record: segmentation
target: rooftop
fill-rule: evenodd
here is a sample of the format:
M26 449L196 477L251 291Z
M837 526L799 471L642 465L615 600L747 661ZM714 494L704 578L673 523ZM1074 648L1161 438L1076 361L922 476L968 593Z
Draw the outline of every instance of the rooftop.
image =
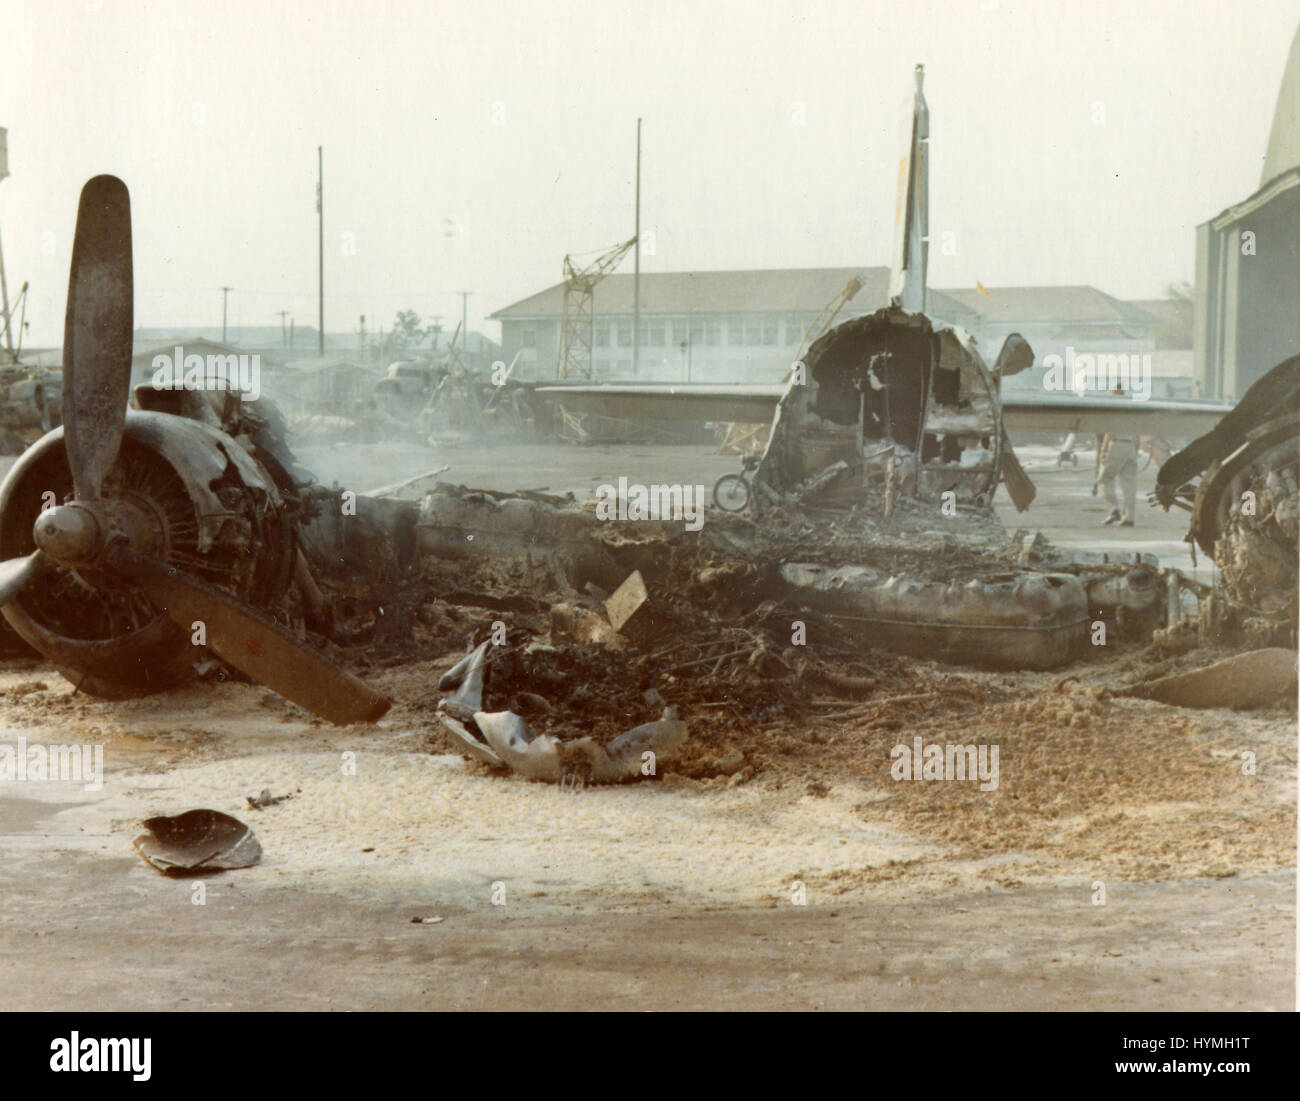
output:
M864 284L849 306L854 312L871 311L888 303L889 268L772 269L641 274L641 307L650 314L733 313L820 313L856 275ZM927 312L937 318L967 326L972 322L1103 322L1153 326L1160 319L1140 308L1087 285L1067 286L930 289ZM563 310L563 283L559 283L497 311L490 316L497 321L559 317ZM593 312L605 315L630 315L633 311L633 274L619 273L608 276L593 289Z
M858 276L864 284L850 304L854 310L872 310L888 304L889 269L881 267L863 268L812 268L653 273L641 273L641 309L653 314L728 313L819 313L839 295L851 278ZM632 315L634 274L618 273L606 277L593 291L593 312L608 315ZM504 320L560 316L563 309L563 283L559 283L491 314L491 319ZM969 312L958 303L945 299L942 292L931 292L934 311L957 319Z
M1090 285L998 287L969 289L949 289L938 292L957 301L990 323L1031 322L1082 322L1101 321L1153 326L1159 320L1144 309L1116 298Z

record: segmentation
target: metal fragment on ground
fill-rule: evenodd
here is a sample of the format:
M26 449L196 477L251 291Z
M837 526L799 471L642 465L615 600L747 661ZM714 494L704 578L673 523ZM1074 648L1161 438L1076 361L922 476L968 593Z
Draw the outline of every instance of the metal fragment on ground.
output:
M642 775L647 753L652 753L656 768L659 761L668 758L685 744L688 733L688 724L676 718L675 709L667 708L660 720L638 726L620 735L602 749L592 764L592 780L598 783L613 783L638 778Z
M662 719L630 729L603 746L587 736L567 740L533 731L524 718L513 711L477 712L465 723L447 713L445 699L439 703L440 719L461 750L481 761L497 767L507 767L522 776L539 781L565 784L571 781L575 791L589 783L619 783L655 773L643 767L649 758L657 762L671 756L685 743L689 726L678 718L674 708L664 708ZM443 687L455 682L455 669L439 682ZM460 672L467 673L473 663L466 659Z
M559 740L552 735L536 735L520 715L507 711L493 713L479 712L474 717L475 724L483 733L490 747L501 760L514 771L529 778L551 782L558 782L563 771L559 749Z
M482 741L462 722L444 713L439 716L444 726L462 751L479 760L494 767L505 767L505 763L486 743Z
M486 664L489 642L485 641L440 678L438 684L439 689L444 691L455 689L454 694L440 701L439 708L463 722L469 721L482 706Z
M647 590L640 571L633 571L628 577L608 599L603 602L610 623L615 631L621 631L633 619L648 600Z
M258 810L277 805L293 798L293 794L289 793L276 797L269 788L265 788L256 796L246 796L246 800L250 808Z
M262 849L251 828L232 816L211 809L194 809L175 816L155 816L141 823L148 832L135 838L134 846L143 859L165 875L184 875L249 867L261 861Z
M1129 694L1180 707L1246 710L1277 704L1283 697L1294 701L1297 685L1297 659L1294 651L1278 648L1268 648L1237 655L1196 670L1164 677L1131 690Z

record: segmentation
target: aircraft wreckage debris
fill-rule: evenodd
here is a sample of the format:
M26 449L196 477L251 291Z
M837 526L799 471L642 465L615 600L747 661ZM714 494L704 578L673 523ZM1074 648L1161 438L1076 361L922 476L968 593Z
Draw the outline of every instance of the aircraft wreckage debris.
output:
M1212 587L1161 568L1151 556L1060 552L1031 534L1008 539L991 501L1002 484L1021 507L1033 496L1004 431L1001 380L1034 362L1028 346L1013 334L990 367L966 334L894 306L843 323L810 343L802 379L792 377L778 398L767 448L745 475L753 496L744 513L710 510L703 524L607 518L590 502L533 491L505 493L439 483L418 502L322 486L297 465L275 404L212 391L131 389L130 216L125 186L105 176L88 183L74 241L62 391L64 425L31 445L0 484L0 601L12 631L89 694L117 698L164 689L220 662L333 723L375 723L391 702L353 674L442 654L468 636L476 648L442 679L441 723L457 747L488 764L544 779L633 779L633 752L693 755L711 717L724 713L748 734L783 716L803 717L830 694L865 707L890 672L892 699L931 699L946 676L924 662L1046 670L1076 661L1101 622L1116 638L1172 650L1221 644L1295 647L1300 529L1300 356L1284 362L1257 382L1215 428L1161 466L1156 499L1191 511L1191 538L1221 569ZM374 490L396 494L438 470ZM105 264L119 274L110 287L91 277ZM111 542L91 537L102 528L128 536ZM46 492L65 503L45 511Z
M688 728L672 707L665 707L661 719L630 729L603 746L590 737L563 740L553 735L535 733L521 715L510 711L486 712L482 708L489 643L484 642L439 679L439 690L456 690L439 702L440 719L459 747L469 755L493 767L507 768L527 778L580 789L588 783L601 784L618 783L656 774L658 761L669 759L686 741Z
M134 847L145 861L165 875L182 876L249 867L261 861L262 849L251 828L232 816L211 809L194 809L175 816L159 816L146 819L142 824L148 832L135 838Z
M1276 705L1281 699L1294 700L1297 688L1297 657L1295 652L1278 648L1268 648L1237 655L1196 670L1167 676L1133 688L1123 694L1188 708L1225 708L1235 710L1248 710Z
M251 809L260 810L286 802L294 798L294 794L290 793L279 796L274 796L269 788L262 790L258 796L246 796L246 801Z
M1063 664L1079 651L1089 618L1087 594L1078 579L1068 574L1006 573L962 582L923 582L901 576L887 577L861 566L832 567L794 562L781 567L781 578L795 593L836 619L859 621L883 646L918 655L972 665L1049 669Z

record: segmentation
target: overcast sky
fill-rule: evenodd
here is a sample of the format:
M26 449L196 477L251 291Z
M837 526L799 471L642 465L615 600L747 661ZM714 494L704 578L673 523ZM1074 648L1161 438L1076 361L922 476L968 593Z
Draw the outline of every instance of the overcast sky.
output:
M565 252L594 253L632 235L635 119L644 117L643 233L655 241L642 270L888 265L901 110L921 61L932 118L931 286L1090 283L1122 297L1157 297L1167 283L1193 278L1194 226L1256 189L1287 49L1300 19L1300 0L914 0L430 2L0 0L5 47L0 72L0 126L8 127L10 178L0 183L0 228L11 295L30 280L29 345L59 344L77 194L86 178L104 171L122 176L133 194L137 326L220 324L222 285L230 285L230 324L278 325L277 310L316 323L316 145L325 147L326 329L354 330L363 312L372 328L404 307L458 321L460 289L470 290L470 325L499 335L486 314L558 281ZM942 233L954 234L955 256L937 247Z

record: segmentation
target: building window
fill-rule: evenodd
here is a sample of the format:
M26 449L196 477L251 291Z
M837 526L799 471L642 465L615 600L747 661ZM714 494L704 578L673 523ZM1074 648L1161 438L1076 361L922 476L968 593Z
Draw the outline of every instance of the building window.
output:
M609 327L606 325L598 325L594 327L593 338L594 346L601 347L605 347L609 345Z
M712 320L705 323L705 336L704 343L708 345L721 345L721 332L722 328L721 321L717 320Z
M618 326L618 344L625 347L633 345L633 327L631 323L620 323Z
M741 345L745 343L745 324L743 318L731 318L728 323L728 341L729 345Z
M673 344L680 345L694 338L686 320L676 320L672 322Z
M786 326L786 344L797 346L803 341L805 334L810 323L794 317L787 319Z
M525 348L536 348L536 333L535 329L529 328L521 329L521 346Z
M654 346L663 347L665 331L663 322L654 322L643 326L640 334L642 346Z
M762 343L763 339L763 325L761 321L757 319L747 321L745 329L745 343L749 345L758 345Z
M774 319L763 321L762 330L762 343L765 345L774 345L778 343L779 335L779 323Z

